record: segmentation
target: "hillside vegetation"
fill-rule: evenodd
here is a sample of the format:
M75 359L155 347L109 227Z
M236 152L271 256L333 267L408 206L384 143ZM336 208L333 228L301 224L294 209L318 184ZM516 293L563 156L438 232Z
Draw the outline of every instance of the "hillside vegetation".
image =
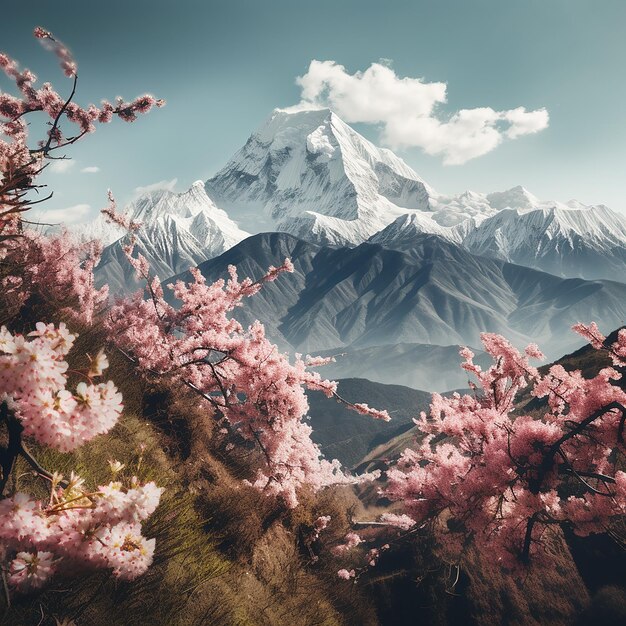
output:
M285 509L278 501L242 484L240 479L249 477L259 460L255 451L226 452L210 412L185 392L147 384L138 379L128 361L120 353L110 352L110 375L124 395L126 406L123 418L113 431L69 455L42 449L36 451L42 464L64 472L79 471L92 486L108 480L108 459L117 459L144 478L154 480L167 489L161 503L145 532L158 540L155 562L146 575L131 583L116 582L107 573L92 573L78 579L63 580L35 595L13 598L12 606L4 609L2 624L18 625L70 623L90 625L166 624L187 625L396 625L420 623L455 626L465 624L569 624L586 606L588 593L564 543L558 544L554 569L547 580L541 573L517 582L492 567L488 560L473 552L454 585L455 571L437 556L427 535L398 542L358 584L338 582L335 572L341 563L326 549L345 534L351 521L369 519L382 504L361 504L352 488L333 488L305 498L296 510ZM323 514L333 518L326 535L312 544L306 539L316 518ZM87 353L104 340L98 329L85 330L78 339ZM344 385L348 394L366 387L366 381L347 381ZM420 394L406 389L404 411L409 412L411 398ZM20 482L34 480L24 466ZM396 391L380 388L379 394Z

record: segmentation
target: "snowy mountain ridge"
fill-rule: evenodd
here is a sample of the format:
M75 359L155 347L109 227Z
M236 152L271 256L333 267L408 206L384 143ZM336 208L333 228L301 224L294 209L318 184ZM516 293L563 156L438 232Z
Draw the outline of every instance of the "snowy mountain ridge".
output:
M139 250L149 257L158 275L166 278L225 251L253 232L282 231L313 243L335 247L354 247L366 241L401 250L409 249L421 234L435 235L460 245L475 254L539 269L561 276L622 280L626 273L626 218L603 205L587 206L574 200L567 203L540 200L522 186L487 194L470 191L455 195L439 194L392 151L376 147L328 109L276 109L225 166L205 184L198 180L184 194L165 189L145 193L126 209L132 218L145 224L139 236ZM119 265L121 249L107 249L98 272L117 290L129 279L128 271ZM100 218L82 233L100 237L105 243L120 247L118 230Z
M206 182L207 194L241 226L250 232L281 231L318 244L336 246L355 246L368 240L388 247L404 249L420 234L434 234L462 245L474 253L521 264L566 276L583 276L589 278L615 278L616 269L626 270L623 259L626 246L626 218L602 205L588 206L574 200L567 203L541 200L522 186L487 194L470 191L455 195L444 195L433 189L411 168L391 151L379 148L363 137L328 109L277 109L216 175Z
M572 276L596 279L626 280L626 218L603 205L587 207L571 204L527 209L506 208L471 228L462 239L463 246L473 253L536 268L560 276Z
M175 193L166 189L152 191L143 195L128 206L125 212L132 220L141 222L142 226L136 234L136 250L147 258L153 271L160 277L164 279L193 267L206 260L219 255L246 238L248 234L237 226L222 209L218 208L205 193L203 181L197 181L184 193ZM128 238L114 225L106 223L105 217L99 217L93 228L107 244L95 273L98 284L108 283L112 291L126 291L137 286L132 269L125 258L122 248Z

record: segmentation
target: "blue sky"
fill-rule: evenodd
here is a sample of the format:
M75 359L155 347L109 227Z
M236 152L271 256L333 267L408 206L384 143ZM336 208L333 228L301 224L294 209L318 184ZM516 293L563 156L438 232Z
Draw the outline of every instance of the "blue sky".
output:
M85 103L119 95L130 98L147 91L167 100L168 105L131 125L118 122L104 127L68 152L76 161L65 172L46 175L55 196L47 205L52 212L81 204L86 215L103 205L109 186L123 202L132 197L135 188L175 179L178 191L216 172L275 108L297 104L302 94L294 79L305 74L312 59L340 63L349 77L384 58L398 77L422 78L425 83L447 83L447 103L437 105L436 116L443 121L460 109L488 107L496 111L547 109L551 120L545 130L506 141L491 151L459 165L443 165L442 154L427 155L421 147L403 147L396 151L439 192L494 191L522 184L541 198L609 204L614 209L626 211L626 106L626 37L626 2L620 0L342 0L309 2L276 0L191 1L130 0L90 6L83 1L33 1L13 5L0 24L0 48L58 87L67 81L30 34L36 24L51 30L72 49L79 63L79 101ZM352 124L373 142L380 143L384 122ZM87 166L100 168L96 173L81 173Z

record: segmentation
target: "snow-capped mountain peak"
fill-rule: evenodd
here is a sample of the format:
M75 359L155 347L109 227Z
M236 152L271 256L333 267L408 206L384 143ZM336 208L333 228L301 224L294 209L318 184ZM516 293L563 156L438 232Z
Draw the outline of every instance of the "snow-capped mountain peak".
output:
M578 276L591 279L600 278L623 280L626 267L626 218L603 205L587 206L580 204L543 203L534 209L507 208L486 219L465 234L462 245L472 252L536 268L561 276Z
M414 243L420 235L427 234L434 234L447 239L451 239L460 242L460 238L455 232L448 228L442 226L435 222L431 214L419 212L413 212L399 217L385 228L374 235L369 240L370 243L375 243L385 247L389 246L395 249L403 249L412 247Z
M205 184L198 180L181 194L165 189L149 192L136 199L126 210L132 219L143 223L138 246L160 276L168 277L225 251L247 236L242 226L251 232L282 231L317 244L353 247L368 240L388 248L407 249L423 235L435 235L458 244L477 254L540 269L559 275L623 280L626 267L626 218L601 205L589 207L579 202L543 201L522 186L487 194L469 190L457 195L442 195L430 187L400 158L390 150L378 148L326 108L276 109L223 168ZM118 243L107 249L99 272L116 288L122 288L128 277ZM113 226L97 223L90 228L109 244L122 235Z
M206 183L208 195L243 227L252 231L279 230L337 245L354 245L362 242L401 215L414 210L431 211L430 196L433 192L405 162L390 151L378 148L346 124L332 110L323 109L276 109L269 118L231 159L225 167Z
M332 246L354 246L368 240L390 247L406 248L415 236L424 233L435 234L466 246L470 251L543 269L564 276L613 277L617 268L624 269L621 255L626 254L624 219L603 206L588 207L579 202L543 201L522 186L486 194L469 190L457 195L438 194L392 151L379 148L355 131L328 108L293 108L277 109L220 171L205 184L208 195L240 225L251 232L284 231L306 240Z
M509 208L515 209L528 210L538 207L540 203L539 199L520 185L505 191L499 192L494 192L487 195L486 198L492 208L498 210Z
M149 221L160 215L167 215L185 218L191 218L201 212L213 215L216 217L228 219L226 213L218 208L207 195L202 181L195 181L189 189L181 193L176 193L168 189L159 189L145 193L131 203L124 211L137 221L147 220Z
M153 271L163 279L182 272L224 252L248 236L207 195L202 181L197 181L187 190L179 194L165 188L147 192L132 202L125 211L130 218L141 223L141 227L136 234L136 249L147 258ZM98 219L102 222L95 227L104 243L108 243L96 272L97 281L101 284L107 282L113 291L123 291L135 287L132 269L124 257L122 249L125 237L115 225L106 224L103 217Z

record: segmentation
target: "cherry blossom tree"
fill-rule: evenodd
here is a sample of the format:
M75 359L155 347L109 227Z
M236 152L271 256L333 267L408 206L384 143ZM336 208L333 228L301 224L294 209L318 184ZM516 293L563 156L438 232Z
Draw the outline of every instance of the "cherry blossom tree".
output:
M25 226L30 222L23 216L32 206L48 199L50 195L33 201L32 195L44 188L36 180L51 160L68 158L59 152L96 130L96 125L110 122L115 117L130 122L153 107L163 106L164 102L149 95L141 96L128 103L119 97L114 104L104 99L100 107L93 105L82 107L75 102L78 79L77 65L68 48L47 31L37 26L34 32L36 38L47 48L55 53L65 74L71 81L72 87L68 97L62 97L49 82L37 87L35 75L28 69L21 70L17 62L4 53L0 53L0 68L15 84L17 95L0 92L0 244L2 294L0 302L4 311L14 312L27 303L34 292L40 297L64 308L61 314L69 314L90 324L95 311L107 300L107 289L94 290L92 270L99 258L102 246L96 241L79 246L66 235L48 238ZM48 119L46 138L29 147L29 118L36 113Z
M68 452L112 428L122 412L121 397L112 383L95 382L108 364L102 352L83 370L72 372L84 379L71 391L68 386L66 357L75 337L65 324L36 323L36 331L21 333L11 330L11 323L27 328L29 322L22 317L43 302L43 310L74 323L93 324L108 303L107 289L94 289L93 271L102 250L97 241L79 245L67 235L45 235L30 229L25 214L35 203L31 194L39 191L38 176L58 152L116 116L127 122L163 102L150 96L81 107L74 101L78 79L77 66L68 49L47 30L37 28L34 35L58 56L63 72L73 81L70 96L63 98L47 83L37 89L35 76L6 55L0 55L0 67L15 83L18 95L0 94L0 247L3 328L0 332L0 419L6 431L6 444L0 448L0 556L4 581L19 590L39 587L57 572L71 573L87 567L109 567L118 578L130 579L142 573L151 562L155 542L141 536L141 524L157 506L161 491L154 483L142 485L133 477L127 485L118 480L90 489L77 474L66 478L42 468L27 447L27 439ZM117 303L110 312L108 327L116 344L130 355L144 375L158 375L200 393L231 431L259 444L268 465L253 481L256 486L283 496L291 507L296 504L296 492L304 483L315 488L347 480L336 461L324 461L310 438L311 428L302 421L307 409L303 385L336 396L336 385L306 370L307 361L298 356L294 365L267 340L259 323L246 330L227 316L241 301L291 266L272 268L260 282L239 281L233 269L230 281L208 286L197 272L191 284L176 284L173 295L183 303L177 310L167 304L157 278L151 276L145 259L132 257L132 242L127 250L129 260L147 280L148 300L137 297ZM6 494L17 458L22 457L49 486L50 498L42 501L22 492ZM34 147L29 146L27 116L38 113L49 117L47 136ZM387 414L356 403L354 410L388 420ZM119 217L112 206L108 216L133 232L138 226ZM121 465L112 461L114 479ZM153 351L146 350L145 341L152 341ZM77 129L66 133L65 125Z
M605 531L612 521L626 514L626 488L624 426L626 419L626 393L618 384L623 374L613 367L605 367L592 379L584 379L579 370L567 371L562 365L554 365L543 375L528 360L542 358L539 348L531 344L522 355L501 336L485 333L481 338L486 351L494 358L494 364L484 371L473 362L473 352L462 349L463 368L478 379L472 395L433 396L429 415L423 414L416 424L426 436L416 450L405 450L396 466L388 469L385 496L404 505L405 515L387 517L388 522L406 530L429 526L449 558L457 560L470 542L503 566L513 568L534 561L549 561L549 530L566 525L581 536ZM573 328L590 341L596 349L608 351L617 369L626 366L626 329L619 332L617 341L609 346L595 324L579 324ZM539 408L533 416L515 403L522 394L535 398Z
M77 67L68 49L47 31L37 27L34 35L56 54L64 72L73 82L69 98L62 98L48 82L37 88L35 75L4 54L0 54L0 69L14 81L19 95L0 93L0 273L2 297L0 304L3 325L0 329L0 424L3 428L0 450L0 569L6 590L11 587L22 591L41 586L56 572L74 573L89 568L109 568L117 578L131 579L143 573L151 563L155 541L143 538L140 525L157 507L162 490L153 483L142 484L134 477L125 484L117 478L122 464L111 462L114 481L91 489L73 472L68 479L44 469L30 453L27 440L68 453L113 427L122 413L122 399L113 382L96 382L109 364L102 351L88 361L86 368L71 373L82 378L72 391L68 387L68 364L65 358L76 339L65 323L51 324L36 322L34 331L23 334L10 330L10 325L29 326L19 313L29 311L36 298L48 304L50 314L89 325L107 300L107 291L93 289L93 270L102 248L96 242L77 246L68 235L46 236L27 228L29 221L23 216L36 202L28 196L42 187L36 181L48 160L58 158L56 152L95 130L95 123L107 123L115 115L128 122L162 102L147 95L128 103L118 99L115 105L105 101L100 106L81 107L74 102L78 77ZM20 456L49 487L49 498L42 500L15 489L16 480L10 483ZM27 115L41 112L50 118L46 139L29 148ZM62 125L65 121L78 128L72 135L66 134Z
M208 284L198 269L191 269L192 280L188 283L180 280L171 286L172 305L166 298L158 277L151 275L149 265L143 256L134 254L133 231L139 227L117 213L114 201L110 196L111 206L103 212L132 233L125 251L129 261L146 284L145 292L140 291L130 298L119 299L109 312L107 324L111 340L145 375L168 381L169 385L182 385L200 395L213 410L214 416L228 432L258 446L265 462L253 482L256 487L284 499L289 508L298 505L297 491L303 486L318 489L333 484L356 481L342 472L338 461L323 459L318 447L311 439L312 428L304 421L308 410L305 388L319 391L344 403L360 413L379 419L390 420L388 412L373 409L364 404L350 404L337 394L337 384L309 371L306 367L322 365L325 359L297 356L293 363L266 338L263 325L257 322L245 329L231 314L244 299L257 293L265 283L275 280L281 273L294 271L288 258L279 268L271 267L259 281L239 280L234 266L229 267L230 279Z

